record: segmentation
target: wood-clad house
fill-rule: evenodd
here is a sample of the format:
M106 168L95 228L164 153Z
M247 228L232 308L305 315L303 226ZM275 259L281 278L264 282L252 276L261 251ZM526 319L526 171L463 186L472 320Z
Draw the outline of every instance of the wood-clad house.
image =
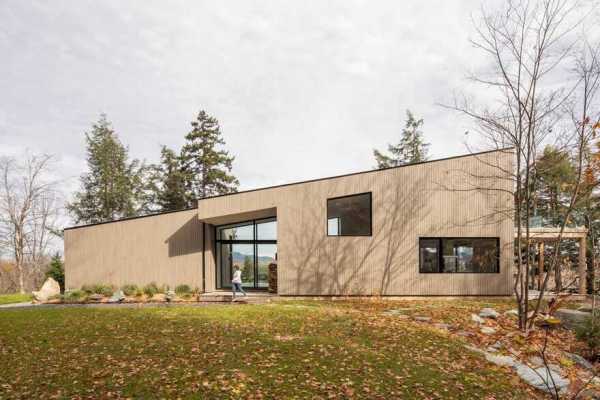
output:
M66 288L78 288L85 284L102 283L117 285L157 283L172 286L187 284L206 292L229 290L233 265L240 265L245 288L264 291L268 285L268 265L277 262L278 295L508 295L512 294L514 225L512 214L512 192L513 150L505 149L265 188L200 199L196 208L65 229Z

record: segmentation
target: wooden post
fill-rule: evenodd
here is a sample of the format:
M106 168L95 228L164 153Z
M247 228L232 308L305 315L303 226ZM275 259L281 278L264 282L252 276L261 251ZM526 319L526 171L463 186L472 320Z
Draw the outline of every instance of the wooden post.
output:
M541 290L542 284L543 279L542 278L544 271L544 243L545 242L541 241L538 244L538 290Z
M579 263L578 267L579 281L579 294L585 295L587 291L586 290L586 269L587 265L586 260L586 237L580 238L579 255Z

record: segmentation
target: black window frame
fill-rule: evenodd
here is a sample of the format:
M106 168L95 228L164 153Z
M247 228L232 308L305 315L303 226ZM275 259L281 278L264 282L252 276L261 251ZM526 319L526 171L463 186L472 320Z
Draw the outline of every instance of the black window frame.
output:
M373 213L372 192L362 192L348 195L334 197L326 199L326 225L325 223L326 235L328 237L372 237L373 227ZM352 197L363 196L368 194L369 200L369 234L354 234L350 235L346 234L330 235L328 227L329 221L329 201L337 200Z
M418 251L419 255L418 268L420 274L500 274L500 260L501 254L500 241L500 237L464 237L418 237ZM497 254L496 259L496 266L495 271L489 272L490 271L482 272L484 271L476 272L467 271L451 272L444 272L443 240L466 240L479 240L488 239L496 241ZM425 240L437 240L438 244L438 271L422 271L421 242Z
M257 286L258 278L258 254L257 250L259 245L264 244L273 244L277 245L277 239L261 240L257 240L257 225L264 222L275 221L277 222L277 216L275 216L260 218L213 226L214 248L215 289L220 290L231 289L232 285L228 283L219 282L218 276L219 276L220 261L218 258L219 251L216 249L223 244L249 244L253 245L254 257L253 256L254 268L254 287L245 287L244 290L249 291L267 291L269 287L261 287ZM253 239L219 239L219 228L238 225L241 226L253 225ZM275 260L278 261L278 248L275 256Z

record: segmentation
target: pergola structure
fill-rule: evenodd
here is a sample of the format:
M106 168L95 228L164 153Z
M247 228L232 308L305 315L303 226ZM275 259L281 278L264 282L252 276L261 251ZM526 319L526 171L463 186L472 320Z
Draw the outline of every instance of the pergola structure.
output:
M586 294L586 244L587 228L583 227L577 227L569 228L565 227L562 234L562 239L579 241L578 271L579 281L579 294ZM530 241L537 244L539 252L538 265L538 281L541 282L542 277L544 270L544 249L545 243L549 243L556 242L560 235L560 228L556 227L529 227ZM515 237L518 235L515 232Z

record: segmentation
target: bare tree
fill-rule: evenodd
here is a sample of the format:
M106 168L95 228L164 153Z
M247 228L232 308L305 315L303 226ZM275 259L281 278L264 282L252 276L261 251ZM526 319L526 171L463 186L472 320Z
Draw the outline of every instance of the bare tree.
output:
M499 10L490 11L483 8L480 22L475 24L476 36L471 43L486 55L491 65L487 73L470 76L472 82L497 94L494 106L477 106L466 96L457 97L452 106L446 106L464 114L475 122L477 132L485 145L498 149L510 147L515 153L515 170L510 172L514 183L514 215L516 227L516 249L517 269L514 287L519 313L519 327L525 331L532 325L527 322L535 317L529 315L529 291L534 252L531 245L529 225L535 197L533 190L538 149L543 145L565 135L572 135L575 150L587 146L581 135L576 135L572 130L562 129L565 109L580 84L580 77L570 80L565 78L566 66L578 41L574 36L575 29L580 26L581 20L577 3L569 0L542 0L537 2L521 2L509 1ZM575 189L571 203L570 211L578 194Z
M57 220L59 211L57 185L47 178L52 159L50 155L32 155L26 154L20 162L16 159L7 157L0 159L0 247L13 257L18 275L18 288L21 293L25 292L25 281L28 276L37 271L42 267L52 237L51 232Z

